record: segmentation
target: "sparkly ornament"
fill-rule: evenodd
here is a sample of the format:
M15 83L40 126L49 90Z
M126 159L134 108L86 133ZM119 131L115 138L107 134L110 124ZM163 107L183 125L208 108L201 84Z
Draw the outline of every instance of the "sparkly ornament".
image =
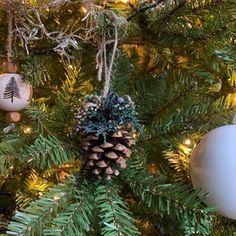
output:
M205 193L210 193L204 201L209 206L216 206L220 214L229 218L236 219L236 190L235 186L236 178L236 147L235 143L236 137L236 125L225 125L211 131L203 137L199 144L195 147L191 155L190 164L190 173L193 186L196 189L201 189Z
M4 111L9 111L14 112L19 111L23 109L29 104L31 99L32 93L31 85L30 84L23 81L21 75L16 73L7 73L0 75L0 109Z
M136 133L139 128L132 100L127 96L120 97L115 94L111 94L105 98L97 96L91 96L87 98L82 107L80 107L75 115L76 123L76 129L82 138L82 148L88 153L88 160L85 166L93 171L92 172L100 178L111 179L112 176L118 176L120 173L117 167L124 168L128 167L126 161L132 155L131 146L135 144L136 138Z

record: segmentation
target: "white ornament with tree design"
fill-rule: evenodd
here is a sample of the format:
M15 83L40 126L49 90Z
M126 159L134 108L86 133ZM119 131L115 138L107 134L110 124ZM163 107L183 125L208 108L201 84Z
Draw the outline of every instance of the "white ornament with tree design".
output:
M25 108L30 102L32 94L32 88L30 84L22 80L22 76L20 74L14 73L6 73L0 75L0 109L4 111L19 111Z

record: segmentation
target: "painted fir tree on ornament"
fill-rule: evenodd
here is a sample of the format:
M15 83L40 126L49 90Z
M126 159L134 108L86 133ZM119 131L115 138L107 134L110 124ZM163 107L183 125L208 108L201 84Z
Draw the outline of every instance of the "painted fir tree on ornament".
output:
M16 112L20 111L26 107L30 103L32 95L32 88L30 84L22 80L22 75L15 73L5 73L1 75L0 76L0 109L4 111L11 112ZM16 122L20 120L17 119L15 121L13 118L12 122Z

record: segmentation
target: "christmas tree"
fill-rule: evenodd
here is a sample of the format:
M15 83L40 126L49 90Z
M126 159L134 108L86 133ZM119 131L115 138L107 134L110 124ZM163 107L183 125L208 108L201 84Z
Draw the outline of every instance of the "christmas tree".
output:
M231 122L235 113L236 53L235 41L236 31L236 0L156 0L152 1L124 0L1 0L0 5L1 62L0 89L0 131L0 187L1 235L53 235L84 235L125 236L148 235L228 235L233 236L236 232L235 221L224 217L217 212L216 208L204 204L205 195L192 187L189 171L189 161L192 150L207 132L215 128ZM30 89L32 85L33 96L29 105Z

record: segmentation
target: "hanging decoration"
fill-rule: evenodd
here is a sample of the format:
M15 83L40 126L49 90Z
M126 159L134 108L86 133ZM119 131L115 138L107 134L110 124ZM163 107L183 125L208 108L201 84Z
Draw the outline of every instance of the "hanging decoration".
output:
M226 125L215 129L206 134L192 152L190 162L190 173L193 186L196 189L202 189L203 192L208 193L207 198L203 201L209 206L216 206L220 214L231 219L236 219L236 190L235 186L236 178L236 147L235 143L236 137L236 124L235 121L233 125Z
M82 138L82 143L83 149L87 152L88 156L87 165L86 163L87 168L91 169L94 174L101 178L111 179L112 176L118 176L119 172L118 167L125 168L127 165L126 160L132 155L131 146L135 144L137 133L139 127L133 102L129 96L120 97L112 92L105 98L101 96L88 96L85 101L82 107L80 107L75 115L76 123L76 130Z
M0 109L8 112L6 116L7 121L11 124L20 121L20 115L19 111L25 108L30 102L32 95L32 88L30 84L22 80L22 75L17 73L17 65L13 61L12 36L13 38L13 15L10 9L7 10L8 22L8 35L6 47L7 54L6 73L0 75ZM8 128L4 130L7 132L10 130ZM10 125L10 129L14 126Z
M22 80L22 76L20 74L14 73L6 73L1 75L0 76L0 109L4 111L8 111L11 112L15 111L19 111L23 109L29 104L31 96L31 86L27 83Z
M103 10L95 9L94 4L86 4L87 14L84 19L87 21L88 29L85 33L85 38L92 38L96 41L98 50L96 57L98 76L98 81L104 81L104 86L102 96L93 95L87 96L82 106L77 111L75 115L76 123L76 131L81 135L83 149L87 152L88 156L86 167L92 170L93 173L100 178L109 180L114 176L119 176L119 168L126 168L127 164L126 161L132 155L131 146L135 144L137 132L139 127L133 102L129 96L120 96L110 91L110 87L114 62L115 62L119 36L125 34L127 25L126 20L108 9ZM94 35L90 34L95 31Z

